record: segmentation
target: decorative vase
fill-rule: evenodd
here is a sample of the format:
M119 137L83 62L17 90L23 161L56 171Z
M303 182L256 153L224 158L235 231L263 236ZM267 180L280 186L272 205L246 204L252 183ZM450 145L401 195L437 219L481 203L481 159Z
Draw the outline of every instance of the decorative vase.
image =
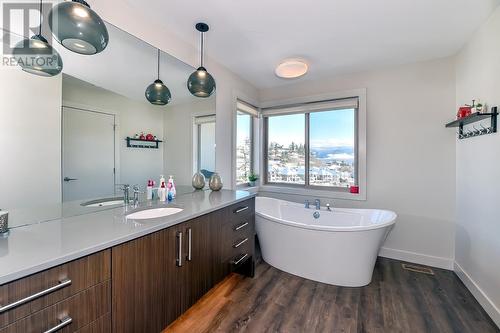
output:
M256 183L256 181L248 181L249 188L250 187L254 187Z
M196 173L195 173L192 179L192 185L195 189L200 190L204 188L206 183L206 181L205 177L202 173L198 172Z
M209 182L209 186L212 191L219 191L221 188L222 190L223 184L220 176L218 173L214 173L210 178Z

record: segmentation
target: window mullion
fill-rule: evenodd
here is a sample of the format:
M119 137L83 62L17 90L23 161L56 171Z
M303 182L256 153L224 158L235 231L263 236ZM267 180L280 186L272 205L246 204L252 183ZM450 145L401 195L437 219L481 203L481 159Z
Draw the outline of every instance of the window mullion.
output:
M309 158L310 154L310 124L309 119L310 121L310 115L309 113L305 113L305 171L305 185L306 187L310 185L309 182L309 172L310 166L309 168L310 162Z

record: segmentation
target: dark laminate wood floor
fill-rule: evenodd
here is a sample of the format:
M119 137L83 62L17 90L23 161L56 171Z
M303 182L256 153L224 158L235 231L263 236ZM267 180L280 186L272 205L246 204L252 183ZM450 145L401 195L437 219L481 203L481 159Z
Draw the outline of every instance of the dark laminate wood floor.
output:
M372 282L369 286L361 288L337 287L307 280L278 270L265 263L258 265L254 279L233 275L220 284L168 328L165 332L344 332L477 332L483 333L500 331L457 277L450 271L434 269L434 276L402 270L400 261L378 258Z

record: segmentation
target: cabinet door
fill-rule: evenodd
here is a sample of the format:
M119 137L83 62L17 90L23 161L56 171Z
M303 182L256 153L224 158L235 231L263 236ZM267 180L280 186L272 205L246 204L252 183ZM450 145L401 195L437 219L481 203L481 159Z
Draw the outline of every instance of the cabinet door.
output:
M175 263L176 250L176 228L169 228L112 248L112 280L113 300L112 304L113 322L113 332L159 332L163 329L180 314L178 304L179 296L179 289L177 285L177 275L179 271Z
M204 215L181 225L183 231L185 235L185 263L182 268L183 279L182 294L182 310L185 311L204 295L214 284L215 279L212 273L213 256L216 251L211 233L210 223L210 219L209 215Z
M228 215L229 211L227 207L214 212L210 214L210 226L212 238L214 244L213 249L214 247L215 252L212 259L212 275L214 279L214 285L218 283L224 279L230 272L229 267L224 264L223 256L224 252L224 245L226 237L223 227L224 222L228 219Z

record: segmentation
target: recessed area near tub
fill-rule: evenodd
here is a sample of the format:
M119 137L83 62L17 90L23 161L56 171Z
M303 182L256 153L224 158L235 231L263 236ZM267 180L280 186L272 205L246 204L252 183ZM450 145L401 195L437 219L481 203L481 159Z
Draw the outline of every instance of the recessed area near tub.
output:
M0 73L0 333L79 332L105 333L318 332L426 332L500 333L500 197L498 111L500 104L500 0L340 1L183 1L65 1L58 4L40 0L30 3L6 3L2 8L2 58Z

